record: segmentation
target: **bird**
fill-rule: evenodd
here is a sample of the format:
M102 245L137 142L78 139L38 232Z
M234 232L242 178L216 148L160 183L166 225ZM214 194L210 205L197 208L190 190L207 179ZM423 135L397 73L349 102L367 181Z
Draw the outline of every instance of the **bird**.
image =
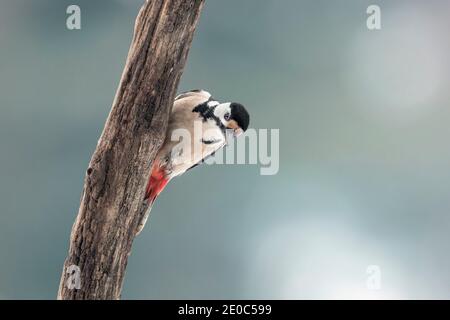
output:
M246 109L242 104L235 102L229 102L221 103L213 98L208 91L200 89L183 92L176 96L170 116L165 139L154 160L146 188L144 201L148 203L148 208L142 216L137 229L137 235L141 232L148 218L152 206L158 196L166 186L170 180L181 175L202 163L220 149L226 146L229 140L237 137L248 129L250 117ZM192 139L172 139L177 132L188 133ZM200 125L201 123L200 137L196 130Z

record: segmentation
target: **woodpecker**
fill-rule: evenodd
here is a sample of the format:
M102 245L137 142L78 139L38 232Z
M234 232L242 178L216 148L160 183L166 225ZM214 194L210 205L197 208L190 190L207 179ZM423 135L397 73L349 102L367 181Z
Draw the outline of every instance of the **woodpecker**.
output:
M141 232L147 219L154 201L172 178L179 176L202 163L207 158L226 145L229 139L235 138L247 130L249 123L249 114L242 104L233 102L220 103L213 98L210 93L204 90L193 90L177 95L170 116L165 140L154 161L145 194L145 199L150 207L140 220L137 233ZM174 135L177 136L176 132L188 133L191 139L173 139ZM200 132L196 129L200 127Z

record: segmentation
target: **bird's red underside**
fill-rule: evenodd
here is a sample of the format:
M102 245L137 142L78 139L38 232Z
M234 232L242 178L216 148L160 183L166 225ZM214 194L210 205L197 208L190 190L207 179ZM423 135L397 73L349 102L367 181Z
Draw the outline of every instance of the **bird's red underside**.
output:
M148 199L149 203L153 203L158 195L162 191L169 181L165 174L165 170L164 167L159 166L159 165L156 161L153 166L152 170L146 190L146 199Z

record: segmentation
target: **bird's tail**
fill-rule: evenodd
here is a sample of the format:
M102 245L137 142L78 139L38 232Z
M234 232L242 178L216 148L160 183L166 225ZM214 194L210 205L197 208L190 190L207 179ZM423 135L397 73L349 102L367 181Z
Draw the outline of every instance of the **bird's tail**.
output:
M140 234L144 227L149 216L152 207L151 205L149 206L142 206L140 216L141 217L137 228L136 235L136 236Z

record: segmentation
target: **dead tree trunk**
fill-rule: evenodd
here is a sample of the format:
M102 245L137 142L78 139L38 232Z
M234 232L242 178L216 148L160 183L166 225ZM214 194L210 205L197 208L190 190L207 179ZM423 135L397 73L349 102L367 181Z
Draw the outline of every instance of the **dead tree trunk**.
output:
M119 299L128 258L140 218L145 209L144 193L152 162L164 139L169 115L179 80L183 70L194 32L204 0L147 0L141 9L136 20L133 39L119 86L109 116L86 173L83 192L79 211L71 233L69 254L65 261L57 299Z

